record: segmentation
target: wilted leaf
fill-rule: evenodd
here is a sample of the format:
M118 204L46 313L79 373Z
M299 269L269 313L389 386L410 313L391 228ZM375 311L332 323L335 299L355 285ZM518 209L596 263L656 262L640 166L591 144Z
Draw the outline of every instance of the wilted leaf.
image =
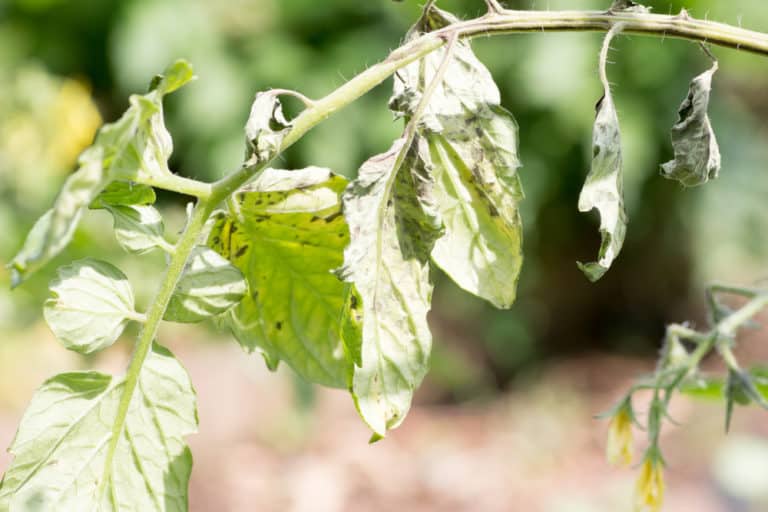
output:
M183 438L197 431L195 394L185 370L167 350L155 345L145 361L113 458L107 466L107 449L114 434L112 429L126 380L95 372L64 373L49 379L36 393L22 419L16 436L9 450L15 456L0 485L0 510L25 511L149 511L186 512L188 508L187 491L193 458Z
M518 127L512 115L500 106L500 94L490 73L474 54L467 42L459 41L452 50L449 64L442 80L435 89L419 125L419 131L427 141L419 155L426 164L434 178L434 197L445 227L445 235L437 240L431 255L434 262L440 267L462 288L489 301L498 307L509 307L515 299L517 283L522 263L522 226L517 206L523 196L517 170L520 166L518 155ZM399 71L395 80L395 93L390 103L391 108L410 118L421 98L424 86L432 81L445 56L446 49L441 49ZM410 34L414 38L423 32L439 29L457 20L449 14L433 7L426 11Z
M169 321L191 323L221 314L241 301L248 289L242 273L227 260L215 251L205 246L197 246L193 250L185 267L184 271L170 300L164 319Z
M678 122L672 127L671 134L675 159L660 166L663 177L676 180L685 186L691 187L703 184L709 180L717 178L721 164L721 157L717 141L707 113L713 76L719 67L716 61L712 67L692 80L687 97L680 106Z
M116 179L131 180L140 176L147 177L169 174L167 162L172 150L170 135L164 125L162 114L162 97L182 84L191 77L191 69L185 61L179 61L167 69L162 78L153 80L155 88L145 95L133 95L130 99L130 107L117 122L104 125L99 131L92 146L82 153L78 161L79 169L67 179L51 210L40 219L26 239L22 248L10 264L13 286L17 286L29 275L59 253L70 241L84 209L92 203L109 182Z
M281 103L277 95L270 91L257 93L245 128L246 134L246 163L250 165L269 161L278 153L283 139L291 128L291 124L284 117Z
M126 277L120 270L108 263L92 259L82 259L60 268L57 276L51 283L50 288L53 296L46 301L44 308L44 317L50 328L66 348L83 353L89 353L105 348L117 340L129 320L138 318L134 308L134 299L132 289Z
M363 164L355 181L351 183L343 195L344 213L350 230L351 240L344 253L344 264L339 273L344 280L354 285L362 302L362 327L361 366L355 366L351 390L360 414L374 432L374 438L383 437L388 429L395 428L401 423L410 407L413 392L426 374L431 346L431 336L426 318L430 305L432 289L428 263L434 241L442 234L438 212L430 195L430 178L412 146L401 163L404 139L398 139L387 153L373 157Z
M601 54L600 63L601 80L604 88L604 94L596 107L596 117L593 129L593 156L591 168L579 197L578 210L584 213L596 208L600 215L601 244L597 262L585 263L577 263L579 267L591 281L596 281L604 275L620 252L625 238L627 218L624 206L621 145L619 123L605 70L608 50L611 40L617 31L613 28L606 37Z
M250 293L227 316L227 322L241 345L249 351L259 350L273 369L283 359L305 379L325 385L344 388L348 386L351 363L343 343L348 342L352 351L359 350L359 336L352 323L360 306L350 289L330 272L342 264L344 248L349 241L349 233L341 212L341 194L347 183L346 179L322 168L312 167L293 171L267 169L234 197L237 210L219 218L209 236L209 245L233 262L246 276Z
M609 10L610 12L614 12L647 13L651 12L651 8L638 3L631 0L614 0Z

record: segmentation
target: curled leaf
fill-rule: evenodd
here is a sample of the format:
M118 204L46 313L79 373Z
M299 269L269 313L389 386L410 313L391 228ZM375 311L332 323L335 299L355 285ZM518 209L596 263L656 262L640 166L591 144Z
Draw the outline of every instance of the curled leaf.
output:
M246 133L246 163L250 165L269 161L279 152L282 141L291 128L291 124L285 119L282 110L282 105L277 94L271 91L265 91L256 94L245 129Z
M359 301L351 296L350 286L341 282L331 271L343 263L343 249L349 241L349 232L341 212L341 194L348 182L344 177L333 174L329 169L311 167L294 171L266 169L251 183L234 195L234 210L217 218L208 238L208 244L240 269L248 282L249 294L224 317L240 344L248 351L259 350L273 369L282 359L306 380L334 387L347 388L352 364L346 352L359 352L359 336L352 323L360 309Z
M145 95L131 95L130 106L120 119L101 128L97 134L93 145L84 151L78 159L78 170L67 178L53 206L37 223L26 239L22 248L9 265L12 275L12 285L17 286L29 275L42 266L64 249L71 239L84 211L111 181L118 179L131 180L140 176L151 177L169 173L167 161L172 151L172 145L170 135L164 125L162 114L162 99L165 94L174 90L191 78L191 67L184 61L178 61L167 69L165 74L153 81L153 89Z
M132 289L125 275L117 268L106 262L90 259L82 259L60 268L56 278L51 282L50 289L53 296L44 303L44 317L50 328L66 348L82 353L89 353L108 347L118 339L128 321L137 317L134 307L134 299Z
M637 13L648 13L651 11L651 7L646 6L633 1L634 0L614 0L610 8L609 7L609 12L614 13L622 12Z
M430 306L432 287L429 275L429 256L435 240L442 234L439 214L430 195L430 178L422 161L415 156L418 150L414 145L405 154L404 139L398 139L387 153L373 157L363 164L356 178L343 194L344 212L350 231L350 242L344 253L344 264L337 273L347 282L353 284L362 302L362 344L360 348L360 365L354 367L351 391L360 414L378 439L401 423L409 409L413 393L427 371L432 340L426 317Z
M186 323L194 323L223 313L241 301L248 289L242 273L227 260L215 251L205 246L196 246L190 256L165 313L164 320Z
M707 113L708 109L713 75L718 70L718 63L714 62L711 68L693 79L690 85L688 95L679 108L679 119L672 128L671 135L675 158L661 166L661 173L664 177L676 180L687 187L697 186L717 177L721 166L721 157L718 144Z
M443 79L436 87L419 125L419 134L426 139L418 156L429 169L434 181L432 193L446 232L435 244L431 256L433 261L461 287L499 307L509 307L515 299L517 283L522 263L522 225L518 209L523 194L517 171L521 164L518 155L518 127L512 115L500 106L499 91L489 71L474 54L468 42L458 41L452 53ZM412 116L423 94L424 85L432 81L445 57L446 49L441 49L397 72L390 108L407 117ZM421 20L411 29L410 37L416 37L426 31L437 30L457 21L455 17L433 6L425 10Z
M596 106L596 117L593 129L593 155L591 168L579 197L578 208L580 212L587 212L596 208L600 215L601 244L598 255L598 261L589 263L576 263L590 281L596 281L604 275L620 252L625 238L627 218L624 206L623 193L622 160L619 122L605 71L609 46L612 39L622 26L618 24L605 37L600 59L600 71L604 94Z

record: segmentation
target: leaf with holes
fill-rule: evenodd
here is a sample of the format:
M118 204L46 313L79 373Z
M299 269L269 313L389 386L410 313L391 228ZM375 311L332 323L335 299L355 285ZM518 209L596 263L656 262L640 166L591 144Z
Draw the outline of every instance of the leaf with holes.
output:
M125 380L96 372L81 372L60 374L46 381L36 393L22 419L9 451L15 456L0 485L0 510L123 511L127 510L184 512L188 510L187 489L193 458L183 438L197 431L196 398L187 373L169 351L155 344L144 363L126 418L125 427L119 434L114 453L109 458L108 447L115 434L112 427L118 414L118 405L126 384Z
M341 211L341 194L347 183L346 179L322 168L311 167L293 171L267 169L253 182L235 194L234 209L217 220L209 236L209 245L233 262L247 278L250 292L227 316L226 320L241 345L248 351L261 351L271 369L282 359L307 380L335 387L347 388L352 365L345 342L352 353L358 351L359 337L352 325L360 305L348 286L331 273L343 260L343 250L350 238Z

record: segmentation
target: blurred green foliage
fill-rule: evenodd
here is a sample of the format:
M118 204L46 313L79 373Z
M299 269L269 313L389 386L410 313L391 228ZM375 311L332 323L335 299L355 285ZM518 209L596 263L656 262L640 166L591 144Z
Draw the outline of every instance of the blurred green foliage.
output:
M745 283L762 276L768 256L768 184L764 171L768 158L767 73L762 58L716 48L722 69L715 78L711 117L724 156L721 178L705 187L687 190L659 176L658 165L673 155L668 135L691 77L707 68L707 59L692 43L627 35L616 40L609 70L623 132L627 204L630 221L624 251L601 282L591 286L576 267L575 260L591 260L599 244L596 216L577 214L576 199L588 167L594 105L601 91L597 76L598 34L526 34L475 40L476 51L497 77L505 106L515 114L520 126L524 187L525 261L517 305L510 311L498 311L464 294L440 276L432 319L436 335L435 370L450 397L506 383L522 369L545 358L599 348L635 352L653 351L666 322L700 317L700 290L712 278ZM0 17L0 256L8 261L34 218L47 208L73 161L52 151L62 137L76 146L75 130L91 121L74 115L59 126L51 122L66 85L90 91L104 119L113 120L126 108L128 94L145 89L149 78L177 57L187 58L194 64L199 80L169 101L167 118L176 145L171 168L185 175L210 181L239 166L243 153L242 129L255 91L271 87L294 88L313 98L327 93L395 48L418 13L421 1L364 0L1 0ZM284 168L321 164L351 177L365 158L385 149L402 128L386 108L391 82L386 83L311 132L276 164ZM763 0L646 1L659 13L677 12L683 5L694 15L768 31L768 11ZM0 317L4 328L37 318L48 277L42 275L12 295L0 291ZM509 8L571 9L607 8L609 0L508 0ZM91 245L119 254L98 227L85 226L65 260ZM440 0L439 5L467 19L485 11L482 0ZM163 195L166 206L184 206L178 199ZM296 113L300 106L288 99L287 112Z

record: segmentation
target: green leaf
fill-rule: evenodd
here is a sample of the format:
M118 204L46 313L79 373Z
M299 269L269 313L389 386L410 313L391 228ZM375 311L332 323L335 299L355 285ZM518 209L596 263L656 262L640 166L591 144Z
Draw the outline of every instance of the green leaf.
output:
M167 77L155 82L156 88L144 95L133 95L130 99L130 107L117 122L104 125L99 131L92 146L81 154L78 161L78 170L66 180L51 210L38 221L28 236L22 248L9 265L12 275L12 286L18 286L29 275L58 254L70 241L83 212L109 183L116 179L132 180L141 177L148 177L169 174L167 161L172 151L172 145L170 135L164 125L162 111L162 99L164 94L173 90L191 76L191 69L185 61L177 61L166 73Z
M621 143L619 123L605 70L608 50L611 41L617 30L612 29L606 37L600 57L600 74L605 94L596 105L596 117L593 130L593 156L591 169L587 177L579 198L578 205L579 212L587 212L596 208L600 215L601 244L598 256L598 261L589 263L576 263L591 281L596 281L604 275L620 252L625 238L627 218L624 206Z
M111 463L107 465L107 448L114 433L112 428L126 380L95 372L62 373L46 381L36 393L22 419L18 431L9 451L15 456L0 485L0 510L27 511L57 510L66 511L126 511L130 510L184 512L188 509L187 491L193 458L183 438L197 431L196 398L186 371L166 349L155 345L146 359Z
M434 197L445 227L445 234L436 242L431 256L434 262L462 288L502 308L509 307L515 300L517 283L522 263L522 225L517 206L523 195L517 171L521 164L518 157L518 127L512 115L500 106L500 93L490 73L474 54L467 42L459 41L455 46L442 82L437 85L419 125L419 132L429 141L420 154L434 178ZM444 48L398 71L390 107L408 117L412 115L422 96L424 84L431 83L445 56ZM424 13L423 17L411 31L412 38L425 31L437 30L457 20L449 14L433 7Z
M205 246L196 246L191 254L165 313L164 320L188 323L198 322L223 313L241 301L248 290L243 274L226 259L215 251Z
M166 241L163 235L164 231L163 219L158 211L152 206L108 206L104 208L113 215L115 235L119 245L129 253L142 254L150 251L158 247L168 251L172 251L172 246Z
M254 165L271 160L279 151L283 139L287 134L292 126L285 118L282 111L282 106L277 94L271 91L257 93L245 128L246 134L246 165Z
M698 377L690 380L683 381L679 388L680 392L693 397L697 398L715 400L722 400L725 396L725 384L722 378L704 378Z
M89 353L108 347L117 340L129 320L140 318L134 309L134 299L132 289L126 277L120 270L108 263L92 259L82 259L60 268L56 277L51 283L50 288L52 295L44 304L44 317L50 328L66 348L82 353Z
M99 209L108 206L129 206L134 205L139 206L152 205L156 200L156 195L153 188L145 185L124 181L114 181L109 184L94 200L89 207L93 209Z
M360 306L358 298L331 271L343 263L343 249L349 241L349 233L341 212L341 194L347 183L346 179L322 168L311 167L293 171L266 169L250 184L235 195L233 211L217 220L209 236L209 245L234 263L246 276L250 293L225 318L240 344L248 351L260 350L271 369L283 360L305 379L325 385L346 388L352 363L344 350L347 342L352 356L359 351L359 334L354 324Z
M344 264L338 273L344 280L354 285L362 302L362 330L361 365L354 368L351 390L357 407L362 417L378 437L383 437L388 429L397 427L407 414L414 391L427 371L431 342L431 336L426 317L430 307L432 286L429 275L429 256L435 241L442 233L438 212L429 193L431 179L412 148L405 156L404 139L398 139L387 153L373 157L363 164L355 181L351 183L343 195L344 211L352 239L344 254Z
M679 108L679 120L672 128L671 135L675 159L660 166L663 177L676 180L687 187L697 186L717 177L721 166L721 157L717 141L707 113L710 96L712 79L719 66L715 61L710 69L694 78L691 82L688 95Z

